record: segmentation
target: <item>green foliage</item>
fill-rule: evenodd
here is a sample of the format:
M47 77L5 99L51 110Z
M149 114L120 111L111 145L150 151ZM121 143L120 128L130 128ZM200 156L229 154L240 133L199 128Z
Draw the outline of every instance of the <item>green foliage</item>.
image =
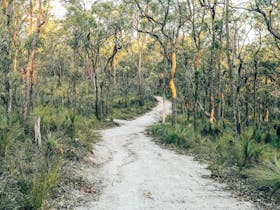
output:
M18 140L19 141L23 140L24 137L22 128L18 125L14 125L12 128L6 125L0 125L0 156L3 156L1 157L6 158L6 156L10 154L11 147L13 147L13 144L16 144Z
M272 143L274 147L279 148L280 148L280 136L275 135L272 140Z
M262 142L262 133L260 129L255 128L253 131L252 138L253 139L257 142L259 143Z
M30 12L30 1L8 1L8 7L0 9L0 172L0 209L31 209L40 208L43 202L56 184L54 180L61 174L60 170L56 170L58 160L63 159L65 164L73 160L81 160L91 149L93 144L98 138L94 130L113 125L113 118L129 119L148 110L156 104L152 95L165 93L169 97L168 78L170 63L164 57L171 57L170 52L175 50L177 63L175 81L178 97L178 127L175 131L168 123L164 126L158 125L151 128L151 132L165 143L194 151L212 162L211 166L217 169L217 174L223 174L221 167L250 167L269 155L269 151L280 147L280 134L276 134L269 127L273 120L278 123L280 115L278 106L279 86L277 82L279 71L279 59L274 55L277 49L274 38L264 37L260 52L256 52L260 44L259 36L247 43L242 37L247 35L243 29L236 31L236 46L242 46L240 54L231 61L235 64L240 62L240 72L231 79L226 57L226 51L233 55L237 53L233 46L226 47L225 21L223 15L214 15L214 31L210 30L210 25L211 13L207 12L202 15L198 0L189 5L180 1L169 4L165 1L138 1L144 12L141 16L134 0L115 3L111 1L94 1L90 8L77 0L65 1L67 14L64 20L54 20L46 14L48 4L42 3L42 21L47 20L42 26L38 37L36 14L38 10L38 4L33 5L33 33L28 33L29 18L25 15ZM241 122L248 121L248 125L254 121L259 128L248 127L243 129L253 137L242 139L234 139L232 135L234 102L239 106ZM218 122L215 126L209 127L208 119L196 104L195 96L207 113L209 109L210 85L213 84L212 92L215 102L215 116ZM31 47L36 47L33 73L29 102L26 96L28 87L25 73L30 57ZM234 20L234 24L228 24L230 32L243 25L248 14L237 17L233 8L229 7L229 19ZM42 147L38 148L34 141L34 116L41 116ZM271 11L272 24L278 18L279 3L275 3ZM138 86L138 75L137 71L139 59L142 58L141 67L143 87ZM134 27L156 33L152 36L142 34L136 37ZM192 125L195 108L197 107L198 131L194 132ZM258 0L262 9L267 13L271 4L264 0ZM261 120L266 104L269 109L269 123ZM261 16L256 16L251 18L257 20L252 26L257 29L263 21ZM26 118L22 117L23 107L26 102L31 106ZM188 19L192 21L194 33L180 33L189 29ZM143 89L144 106L139 106L139 93ZM217 116L222 109L224 113L223 123ZM238 93L238 101L232 101L233 92ZM149 8L149 17L144 18L145 8ZM243 115L246 103L248 107L248 116ZM178 29L178 38L175 33L178 22L182 23ZM215 35L213 50L211 48L212 35ZM9 102L12 102L11 114L8 110ZM209 66L211 58L214 62L214 66ZM190 119L186 119L186 108ZM223 98L223 105L219 102Z
M155 98L151 96L152 97L146 97L144 100L144 104L143 106L139 106L139 100L137 96L133 95L128 95L126 101L127 99L127 102L125 102L125 99L121 98L122 97L117 97L114 99L113 108L110 118L123 119L130 119L134 117L136 115L142 114L145 111L149 110L155 106L156 102L157 102Z
M158 124L159 125L155 125L150 128L150 131L153 136L155 136L159 137L163 144L172 144L177 146L181 148L187 148L191 146L190 135L189 136L190 132L186 129L187 128L181 127L176 130L169 124L164 125Z
M227 133L222 136L218 138L217 137L214 141L212 140L209 142L214 145L210 147L212 148L214 154L216 154L215 158L218 164L226 166L233 165L234 165L238 162L238 158L240 155L239 150L240 152L240 149L238 145L236 143L232 142L232 138L230 134L228 133ZM227 152L230 151L232 152Z
M37 174L33 179L30 184L30 188L28 194L28 199L27 208L30 209L39 209L41 208L46 197L51 192L52 188L56 186L56 185L59 181L59 174L60 162L58 161L51 166L50 167L47 171L42 171L41 174ZM31 181L29 176L28 180L25 180L27 183Z
M252 140L247 136L245 136L241 138L241 153L240 168L246 167L247 166L259 160L261 156L263 151L263 147L259 145Z
M34 34L29 35L25 41L24 46L26 49L31 50L32 46L34 42L34 39L38 39L36 43L36 47L41 48L39 47L44 47L45 42L44 38L40 37L39 38L35 36L37 36L37 35L33 33Z
M272 142L272 136L269 131L268 131L265 136L264 138L264 142L267 144Z
M247 174L255 180L256 180L259 185L272 187L272 194L273 194L280 189L280 160L275 157L274 161L266 161L262 166L249 170L248 170Z

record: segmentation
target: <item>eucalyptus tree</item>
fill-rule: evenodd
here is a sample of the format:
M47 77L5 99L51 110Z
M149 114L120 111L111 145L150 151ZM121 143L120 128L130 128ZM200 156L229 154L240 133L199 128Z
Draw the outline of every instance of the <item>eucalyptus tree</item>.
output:
M29 2L20 1L14 0L9 1L7 0L3 0L1 3L0 21L1 29L0 33L1 43L1 50L0 54L1 64L1 69L3 69L3 83L4 91L1 97L5 105L6 109L7 122L9 123L11 116L13 110L16 109L15 104L16 100L15 99L18 92L20 92L21 79L23 78L23 72L20 72L20 69L24 69L22 62L25 58L25 54L24 43L28 42L28 38L23 32L27 23L27 20L29 15L28 10L29 6ZM17 58L21 57L20 62ZM18 101L22 100L21 96ZM19 64L21 61L21 65Z
M82 5L78 2L72 2L68 8L68 13L66 23L65 25L67 29L72 35L70 42L75 56L80 56L80 59L74 59L75 66L73 71L77 70L78 66L79 60L87 59L90 64L90 78L92 85L93 94L95 95L95 112L97 119L103 119L110 110L110 105L109 100L111 100L110 96L111 78L114 77L114 72L115 59L122 46L122 24L120 19L120 15L112 2L93 2L91 9L81 9ZM75 74L72 81L73 83L73 96L75 96ZM113 13L115 15L114 19L108 15ZM107 94L104 94L106 90Z
M267 29L273 36L276 40L280 40L280 35L279 24L278 19L279 21L280 7L280 2L277 0L272 0L268 1L264 0L254 0L251 4L251 9L256 12L259 13L263 20L267 28Z
M23 105L24 103L23 114L23 115L25 119L33 106L33 98L32 100L34 89L34 84L36 80L36 77L37 73L35 70L34 66L35 54L40 42L39 37L43 26L46 22L48 18L49 8L49 0L30 0L29 9L29 29L28 46L27 44L28 50L28 55L27 64L23 72L23 76L25 83L25 89L24 98ZM34 30L34 27L34 11L36 11L36 26Z
M202 66L202 50L203 45L205 42L202 38L206 28L205 26L206 22L206 7L201 7L201 6L200 2L196 2L195 0L187 0L187 6L190 16L189 20L191 28L191 37L193 41L193 45L195 50L192 61L192 65L194 72L194 86L193 95L194 99L193 112L193 124L195 132L197 130L198 110L198 104L200 104L199 99L199 84L200 70Z
M188 13L186 7L186 2L182 1L165 0L143 1L138 0L134 0L135 5L138 9L139 14L140 18L140 26L135 28L138 32L145 33L156 39L162 48L163 54L166 59L171 66L171 69L169 77L169 87L171 92L172 100L172 125L175 129L177 126L177 93L174 78L175 80L175 76L177 65L177 59L176 59L178 43L181 35L183 26L185 25L188 18Z
M209 86L207 89L209 92L209 117L210 129L214 128L213 127L214 122L215 118L215 109L214 90L214 75L216 59L216 44L217 46L216 37L216 24L217 20L216 19L216 12L217 2L218 1L214 0L213 3L210 1L200 1L202 6L208 9L210 13L210 25L211 41L210 54L209 69L208 67Z

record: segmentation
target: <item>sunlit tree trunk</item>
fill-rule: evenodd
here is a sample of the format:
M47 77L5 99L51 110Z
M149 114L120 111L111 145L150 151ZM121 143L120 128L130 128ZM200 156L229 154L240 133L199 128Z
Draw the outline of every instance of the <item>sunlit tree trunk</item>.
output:
M30 0L29 17L29 34L31 37L33 33L35 33L32 41L29 53L28 59L28 63L25 71L25 76L26 83L25 81L26 89L24 104L24 112L23 114L26 119L27 115L32 107L32 98L34 82L35 82L36 72L34 72L34 62L37 44L39 39L40 31L41 33L41 28L45 23L45 21L42 21L42 0L38 0L37 22L36 32L33 32L33 18L34 0Z
M266 104L264 117L264 121L267 122L269 121L269 111L268 104Z
M8 0L2 0L2 4L1 5L3 9L7 9L8 4Z
M172 125L175 129L177 126L177 96L176 87L174 81L175 74L176 70L176 55L175 51L172 52L171 61L171 69L169 81L169 87L171 91L172 101Z

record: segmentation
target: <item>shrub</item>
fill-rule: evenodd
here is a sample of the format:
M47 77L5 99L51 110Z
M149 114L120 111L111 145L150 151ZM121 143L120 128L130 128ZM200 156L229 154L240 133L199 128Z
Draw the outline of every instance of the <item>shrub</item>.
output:
M222 133L219 127L219 125L215 125L212 127L207 123L209 122L205 123L204 123L201 130L201 136L208 136L208 135L213 137L217 137L221 135Z
M158 124L159 125L152 126L150 129L151 132L153 136L159 137L159 138L163 143L168 144L173 144L180 147L185 148L189 147L190 145L190 141L187 139L190 139L190 134L188 130L186 128L182 127L178 127L178 129L176 130L169 124L164 125Z
M256 142L261 143L262 141L262 132L258 129L256 127L253 131L252 137L250 137L256 141Z
M257 182L259 185L271 187L272 189L271 195L272 195L280 189L280 160L275 157L274 161L268 161L264 163L261 167L249 170L247 173L250 177L257 181Z
M37 174L32 181L30 185L30 189L28 197L28 201L27 208L30 209L40 209L43 205L44 201L51 191L53 187L55 187L58 182L60 164L58 160L56 163L55 163L46 171L43 170L40 174Z
M272 136L269 131L268 133L266 133L264 140L264 141L266 144L271 143L273 139L272 140Z
M209 139L210 145L214 145L212 147L212 152L211 152L215 159L213 161L218 164L220 165L229 166L237 165L239 160L240 154L240 142L233 142L232 139L231 133L225 132L222 136L215 138L215 141L212 140L211 142Z
M250 163L258 161L263 151L263 147L257 144L252 140L246 136L241 138L242 143L241 146L241 156L240 167L241 169L244 167L248 166Z
M280 137L276 135L275 135L272 140L272 143L274 147L279 148L280 148Z

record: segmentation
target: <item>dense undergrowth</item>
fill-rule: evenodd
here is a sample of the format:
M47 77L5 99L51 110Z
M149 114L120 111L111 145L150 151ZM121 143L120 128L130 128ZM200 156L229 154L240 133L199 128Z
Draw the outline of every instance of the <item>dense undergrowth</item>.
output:
M224 179L231 177L235 177L238 179L245 179L250 186L257 190L265 190L268 196L273 195L277 201L280 186L280 157L279 153L280 145L280 137L276 135L275 129L262 126L264 129L258 129L253 127L249 127L244 130L244 134L235 139L233 138L231 129L227 128L223 129L215 128L210 132L206 121L199 124L197 132L193 130L191 121L186 123L185 117L182 115L178 117L178 127L175 131L171 125L170 118L165 125L157 124L149 128L149 133L157 138L161 143L171 145L178 149L192 153L200 159L207 161L213 177L218 177Z
M88 115L82 112L73 112L72 109L50 106L37 106L33 112L33 116L40 116L42 120L41 124L42 142L41 148L34 141L34 136L33 117L24 121L19 118L14 118L10 126L4 120L0 121L0 209L29 209L41 209L47 206L45 201L52 198L54 190L67 176L65 169L68 165L74 161L82 161L91 150L94 144L98 140L98 136L95 130L113 125L112 118L131 118L150 109L155 104L155 100L151 97L147 98L144 106L139 106L136 97L130 97L127 106L122 106L122 102L118 100L114 101L113 105L112 112L107 118L102 121L97 120L93 114Z

